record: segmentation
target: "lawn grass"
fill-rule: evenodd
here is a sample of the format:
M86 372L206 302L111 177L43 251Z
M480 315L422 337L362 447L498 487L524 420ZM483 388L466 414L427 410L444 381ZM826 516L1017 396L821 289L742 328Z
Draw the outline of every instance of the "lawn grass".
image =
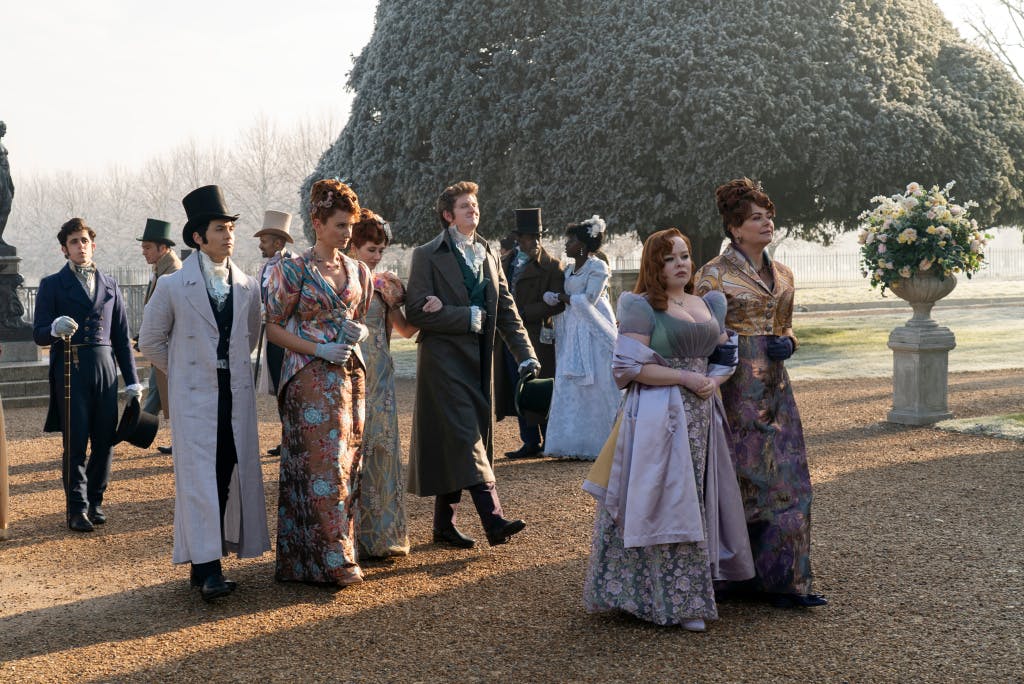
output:
M908 304L907 308L868 314L862 311L796 314L794 318L794 329L801 346L786 364L792 379L820 379L854 377L880 377L892 374L892 352L886 347L890 332L907 321L912 314ZM1024 337L1024 305L1018 304L1000 306L946 308L932 313L939 325L949 327L956 335L956 348L949 353L949 372L958 372L1024 367L1024 357L1016 351ZM396 336L392 339L392 352L397 377L414 377L416 361L415 342Z

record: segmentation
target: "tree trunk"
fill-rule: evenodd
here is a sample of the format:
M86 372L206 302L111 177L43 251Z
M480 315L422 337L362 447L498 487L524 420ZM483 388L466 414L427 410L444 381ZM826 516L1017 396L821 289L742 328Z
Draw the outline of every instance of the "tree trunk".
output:
M693 251L692 258L696 270L713 258L721 253L723 240L722 233L717 232L707 235L702 235L691 238Z

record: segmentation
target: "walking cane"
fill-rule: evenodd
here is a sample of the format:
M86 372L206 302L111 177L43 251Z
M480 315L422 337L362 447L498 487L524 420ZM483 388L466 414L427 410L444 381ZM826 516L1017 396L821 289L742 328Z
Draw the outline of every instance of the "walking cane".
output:
M65 497L66 518L69 519L68 505L70 493L69 489L70 481L70 411L71 389L71 370L72 356L70 335L63 335L62 339L64 343L64 409L63 442L62 475Z

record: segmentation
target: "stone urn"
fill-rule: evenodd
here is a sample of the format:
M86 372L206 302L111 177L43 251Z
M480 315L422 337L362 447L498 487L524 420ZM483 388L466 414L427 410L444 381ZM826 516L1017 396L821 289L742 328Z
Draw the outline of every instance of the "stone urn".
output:
M957 281L952 275L941 278L934 268L894 282L891 288L894 294L910 303L914 313L904 326L894 329L889 336L888 347L893 350L893 406L888 415L887 421L911 425L926 425L950 418L952 414L948 409L948 353L956 346L954 333L949 329L941 326L931 318L931 311L935 303L953 291Z
M917 273L909 278L903 278L892 284L891 289L894 294L911 304L914 314L906 325L917 327L937 327L937 323L931 319L931 310L936 302L950 294L957 284L956 276L951 275L941 278L935 266L927 271Z

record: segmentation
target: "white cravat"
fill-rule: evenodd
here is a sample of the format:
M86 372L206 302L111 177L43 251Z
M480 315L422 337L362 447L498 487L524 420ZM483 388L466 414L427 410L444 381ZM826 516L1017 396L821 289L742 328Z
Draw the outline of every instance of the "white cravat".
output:
M74 274L82 285L90 299L94 299L96 291L96 268L94 263L89 262L80 266L76 264L72 263L71 267Z
M216 264L204 252L200 251L199 255L201 268L208 293L213 300L217 303L218 309L224 304L230 292L229 278L230 274L230 261L228 257L220 264Z
M463 234L454 226L450 226L448 230L453 240L455 246L463 256L467 264L474 273L479 273L481 267L486 255L486 251L483 245L474 240L475 233L469 236Z

